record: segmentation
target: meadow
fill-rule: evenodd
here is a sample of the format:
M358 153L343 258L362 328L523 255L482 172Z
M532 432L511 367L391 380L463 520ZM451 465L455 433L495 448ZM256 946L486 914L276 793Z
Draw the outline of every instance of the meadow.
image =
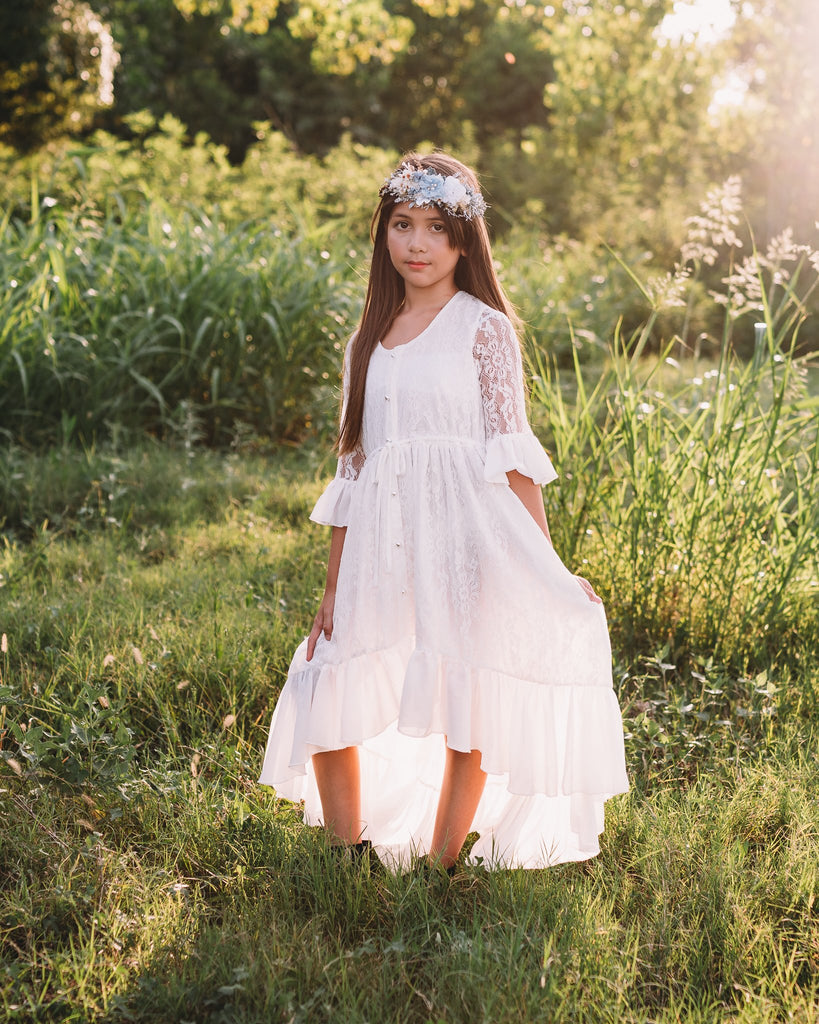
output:
M526 321L532 420L561 476L543 492L555 545L567 564L593 580L608 609L632 790L609 804L600 857L542 872L486 872L462 866L451 883L337 865L319 832L255 782L269 718L293 648L308 629L320 595L327 535L306 516L334 468L331 449L340 349L360 303L361 255L325 224L224 223L194 207L61 211L38 196L27 219L10 211L3 225L3 325L0 337L0 407L5 444L0 470L0 798L5 826L0 834L0 1005L6 1020L268 1022L810 1022L819 1017L819 806L816 801L819 410L815 357L803 343L803 323L817 283L817 256L790 241L737 261L717 292L708 284L707 211L691 227L687 264L654 278L610 252L589 276L590 253L512 233L497 247L504 274Z

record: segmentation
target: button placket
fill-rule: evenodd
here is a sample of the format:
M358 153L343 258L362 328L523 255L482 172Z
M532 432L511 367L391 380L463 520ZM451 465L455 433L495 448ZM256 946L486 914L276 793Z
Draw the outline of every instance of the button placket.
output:
M388 425L387 440L395 440L397 437L398 419L397 415L396 388L398 372L398 361L396 358L396 353L391 351L390 371L388 377L388 385L384 396L385 400L388 404L387 421Z
M398 414L397 385L400 361L397 357L397 353L393 350L390 354L389 372L384 396L387 403L387 443L395 443L399 440L398 425ZM390 518L393 524L392 533L392 548L396 553L400 552L402 545L402 527L400 507L398 496L398 464L393 461L394 473L391 481L390 494L388 500L391 505ZM396 531L400 539L396 539Z

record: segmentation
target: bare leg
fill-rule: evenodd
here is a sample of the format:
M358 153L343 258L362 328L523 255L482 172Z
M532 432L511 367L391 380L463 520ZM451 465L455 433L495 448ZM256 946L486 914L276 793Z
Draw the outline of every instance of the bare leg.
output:
M364 829L364 824L361 819L359 755L357 747L352 746L343 749L313 754L312 761L322 806L325 828L331 837L345 844L353 844L359 840Z
M447 747L445 768L432 843L429 854L430 860L438 860L443 867L448 868L455 863L472 824L488 775L480 768L481 752L475 749L469 753L454 751Z

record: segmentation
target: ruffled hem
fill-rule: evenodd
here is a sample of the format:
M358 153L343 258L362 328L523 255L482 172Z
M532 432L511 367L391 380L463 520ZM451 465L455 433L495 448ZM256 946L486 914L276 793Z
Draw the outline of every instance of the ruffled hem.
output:
M507 483L506 473L515 469L541 486L557 479L557 474L550 459L532 432L499 435L491 439L487 446L484 473L485 480L494 483Z
M400 868L427 849L431 840L445 757L445 745L454 750L482 752L482 768L490 775L472 827L481 834L470 854L470 861L489 867L543 867L596 855L605 799L628 790L619 707L611 686L550 685L520 679L421 650L410 651L405 642L391 649L364 654L341 664L306 664L302 644L274 714L260 781L275 788L281 797L304 802L305 822L319 824L322 812L309 758L315 753L352 746L360 747L362 811L368 837L387 861Z
M322 525L344 527L348 525L349 517L349 512L356 481L335 477L330 483L318 499L309 517L312 521Z

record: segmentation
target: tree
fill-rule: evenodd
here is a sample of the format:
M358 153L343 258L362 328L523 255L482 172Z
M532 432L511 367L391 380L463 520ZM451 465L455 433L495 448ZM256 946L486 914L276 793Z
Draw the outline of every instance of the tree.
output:
M538 140L544 192L552 198L549 222L553 229L579 237L598 234L616 243L623 234L624 226L636 219L644 221L646 238L659 236L665 211L693 189L698 190L711 176L710 146L714 135L707 114L716 67L714 55L689 43L665 41L657 31L674 0L600 0L592 5L565 0L561 8L549 8L549 46L554 66L554 79L546 87L545 100L549 109L549 132Z
M0 11L0 141L23 151L34 149L45 140L58 135L78 133L88 128L99 112L113 104L114 72L120 58L108 25L82 0L6 0Z

